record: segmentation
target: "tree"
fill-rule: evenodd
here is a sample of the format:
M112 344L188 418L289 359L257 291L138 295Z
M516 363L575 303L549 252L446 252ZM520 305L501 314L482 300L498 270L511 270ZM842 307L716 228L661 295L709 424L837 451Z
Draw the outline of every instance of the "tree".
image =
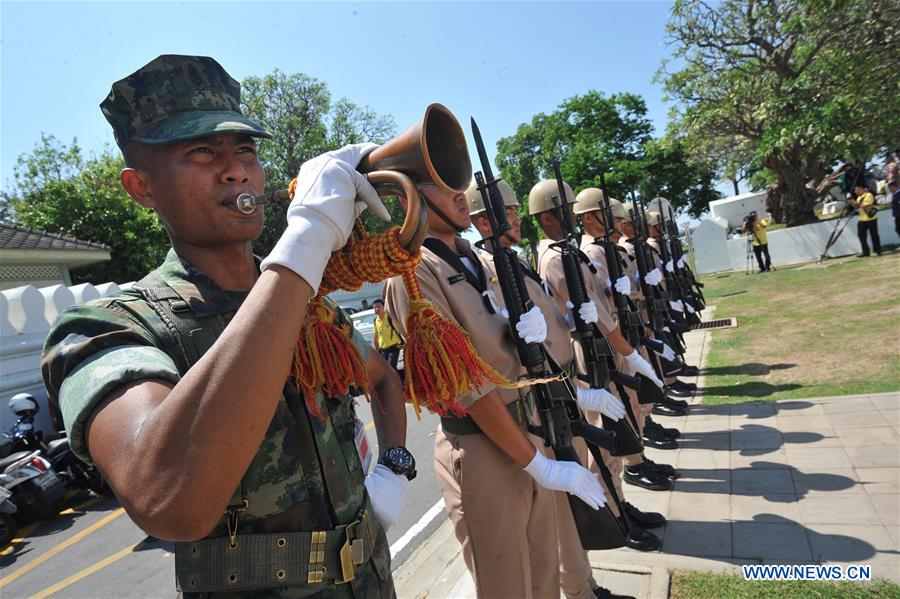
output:
M896 132L900 126L900 99L895 76L900 47L896 11L878 0L725 0L712 6L702 0L678 0L667 27L673 55L660 71L667 93L679 102L672 127L685 136L693 148L714 148L736 139L746 144L756 164L775 178L771 199L789 227L814 220L815 183L823 179L836 157L855 162L868 159L896 141ZM678 67L673 73L665 72L668 63Z
M286 74L276 69L273 73L260 77L247 77L242 83L242 110L247 117L260 123L273 135L272 139L259 141L259 155L267 176L267 190L286 188L290 180L296 176L302 163L324 152L351 143L369 142L382 143L394 135L396 127L392 116L380 116L369 108L360 106L344 98L332 103L330 94L324 82L301 73ZM266 208L264 232L254 245L256 252L266 255L284 230L286 205L271 205ZM385 225L367 211L362 218L368 230L380 231ZM387 203L395 224L402 221L401 211L395 202Z
M633 189L646 199L664 194L676 208L682 208L693 214L700 214L710 200L718 197L711 184L714 175L706 162L689 158L682 144L676 140L664 142L652 140L652 128L643 99L635 94L617 94L607 97L596 91L565 100L551 115L541 113L533 117L530 123L520 125L515 134L498 141L497 165L504 179L512 186L523 205L521 212L527 214L527 197L531 188L538 180L552 176L554 159L559 158L562 176L576 191L588 187L598 187L602 170L611 196L625 200ZM522 218L523 239L535 244L540 236L532 219Z
M3 203L9 212L11 222L31 228L105 244L112 248L110 261L77 269L72 272L73 282L125 282L139 279L162 262L170 244L167 234L153 211L141 207L131 200L119 183L119 173L124 164L118 153L106 148L95 156L85 158L75 139L68 147L51 135L42 135L40 142L31 153L21 155L14 170L15 188L4 194Z

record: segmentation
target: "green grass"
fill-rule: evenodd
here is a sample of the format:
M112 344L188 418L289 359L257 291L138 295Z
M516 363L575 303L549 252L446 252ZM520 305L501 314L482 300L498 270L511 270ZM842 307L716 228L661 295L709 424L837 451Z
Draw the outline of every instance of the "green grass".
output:
M900 253L864 259L851 258L783 268L775 272L760 274L729 273L704 278L707 303L716 306L714 318L737 317L739 328L713 331L705 368L704 403L729 403L755 399L768 400L895 391L900 389Z
M889 581L879 580L866 583L802 581L745 581L741 576L694 572L676 571L672 574L670 594L670 599L724 599L728 598L753 599L762 599L773 597L788 599L839 599L900 598L900 586Z

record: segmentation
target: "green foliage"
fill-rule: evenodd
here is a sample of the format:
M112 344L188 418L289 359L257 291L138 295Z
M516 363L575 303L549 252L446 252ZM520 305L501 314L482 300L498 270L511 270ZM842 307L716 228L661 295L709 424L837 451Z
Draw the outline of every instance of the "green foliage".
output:
M764 599L775 597L790 599L853 599L892 598L900 597L900 586L888 580L880 579L862 583L844 581L838 582L798 580L792 581L764 581L744 580L742 576L704 572L677 571L672 574L670 597L674 599L716 599L725 598Z
M26 227L104 244L112 248L110 261L77 269L72 272L73 283L86 282L98 283L113 281L122 283L140 278L162 261L169 246L168 236L154 213L135 204L121 187L118 175L124 164L118 153L106 147L99 155L86 158L75 140L69 145L62 144L51 135L42 135L40 142L31 153L20 156L14 172L15 188L4 195L3 204L9 209L9 221Z
M816 197L806 183L820 181L836 158L856 162L867 159L896 143L896 132L900 126L900 100L896 80L896 58L900 53L900 34L895 12L878 0L766 0L759 2L725 1L711 5L699 0L679 0L675 5L668 26L674 72L660 71L667 92L679 102L671 131L685 137L693 152L716 156L716 149L736 142L743 146L735 161L743 167L766 167L778 179L772 206L791 226L812 220ZM722 164L722 174L729 168Z
M360 106L343 97L333 103L325 82L301 73L286 74L276 69L273 73L260 77L248 77L242 83L242 110L246 116L264 125L273 136L272 140L260 140L259 155L267 175L267 190L284 189L292 178L296 176L302 163L326 151L336 149L346 144L365 142L382 143L394 135L396 127L392 116L380 116L367 107ZM283 231L287 206L267 206L264 231L254 245L256 253L264 255L268 253ZM367 211L363 216L363 222L370 231L380 231L385 225ZM402 214L395 201L387 204L395 223L402 222Z
M689 157L679 141L657 141L652 138L652 125L647 117L646 104L640 96L626 93L607 97L595 90L569 99L549 115L541 113L533 117L531 122L520 125L515 134L498 141L497 165L504 179L512 186L523 205L521 212L527 215L527 197L531 188L538 180L552 176L554 159L559 159L562 176L577 192L586 187L599 187L601 170L604 174L610 195L624 200L633 189L645 200L662 194L676 206L696 215L704 210L708 202L719 197L712 187L712 169L706 162ZM534 243L540 237L535 224L523 218L523 238Z

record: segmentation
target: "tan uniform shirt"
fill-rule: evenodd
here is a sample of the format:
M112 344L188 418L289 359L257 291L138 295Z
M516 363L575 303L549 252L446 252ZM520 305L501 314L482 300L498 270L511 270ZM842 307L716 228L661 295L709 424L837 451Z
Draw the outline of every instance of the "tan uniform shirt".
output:
M563 270L562 257L560 252L550 248L554 242L548 239L542 239L538 247L538 274L552 289L554 299L559 310L565 314L569 314L565 303L570 300ZM597 305L598 317L597 325L603 336L607 335L616 328L616 324L611 313L606 307L604 287L605 283L605 277L603 283L582 263L581 268L588 296Z
M445 317L455 321L467 332L478 355L507 379L514 381L525 373L517 356L508 320L498 313L490 314L479 291L465 280L456 269L423 245L421 249L421 260L415 271L423 296L433 302ZM385 306L387 311L395 316L395 324L404 338L408 338L405 328L409 299L400 277L394 277L387 282L385 293ZM460 406L466 408L495 388L492 384L458 399ZM474 262L480 262L467 240L456 238L456 253L467 256ZM518 390L499 388L498 392L503 400L507 404L519 399Z
M572 361L574 357L569 327L564 315L559 310L552 297L548 295L542 286L528 276L524 276L525 285L531 300L542 312L547 325L547 337L543 345L557 365L564 367ZM477 254L489 275L489 282L496 296L497 302L501 308L505 308L504 302L492 255L486 251L476 250Z
M613 283L610 279L605 250L601 245L594 243L595 239L591 236L586 234L582 236L580 245L582 250L588 257L598 272L592 276L597 278L602 289L603 287L603 301L608 312L615 317L616 312L609 287L607 286L607 282Z

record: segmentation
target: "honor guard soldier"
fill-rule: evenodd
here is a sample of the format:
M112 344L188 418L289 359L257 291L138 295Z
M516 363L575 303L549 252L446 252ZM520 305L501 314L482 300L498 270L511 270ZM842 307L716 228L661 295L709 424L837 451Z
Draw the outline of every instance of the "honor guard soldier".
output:
M596 509L605 503L603 488L591 471L577 464L557 461L546 456L543 440L525 432L526 407L517 389L487 386L457 400L466 411L465 417L442 417L435 438L435 471L443 497L479 597L513 597L538 598L558 596L560 585L557 552L557 538L553 490L572 493ZM492 300L486 270L468 242L459 236L471 223L465 195L428 186L420 189L428 204L428 237L424 242L415 275L423 295L466 331L478 355L509 381L515 381L525 372L519 361L509 323ZM410 301L399 277L388 280L385 295L386 309L395 316L403 336ZM534 309L519 321L516 333L527 342L542 342L546 339L547 325L539 309Z
M614 223L605 223L603 192L597 188L587 188L579 192L573 205L573 211L580 219L585 233L581 239L581 248L597 270L597 277L606 283L605 299L608 310L613 313L613 307L609 299L612 292L631 297L632 287L629 269L636 270L636 266L630 265L623 247L615 245L623 276L615 282L610 282L605 249L600 242L607 233L614 245L621 235L619 230L624 219L624 207L618 199L610 198L609 203ZM624 457L624 481L651 490L669 490L673 487L670 478L676 478L680 474L669 464L657 464L640 453ZM638 394L631 389L626 388L633 411L637 417L639 432L644 436L645 422L654 404L639 404ZM646 361L650 361L649 351L644 345L637 348ZM670 347L663 345L663 351L675 357Z
M615 595L595 582L586 551L582 547L569 503L564 493L555 492L555 507L559 549L561 590L567 599L588 599L598 597L612 599L623 596ZM574 358L568 323L549 294L548 288L533 269L526 262L520 262L529 296L544 316L547 327L547 336L543 345L556 365L566 371ZM598 411L615 420L621 419L625 412L620 400L604 389L590 391L585 383L575 380L579 407L585 410ZM520 220L517 213L518 201L512 188L501 179L497 184L501 194L510 228L501 238L501 243L508 248L521 242ZM484 240L494 234L480 191L473 182L465 192L473 225ZM501 290L489 244L481 244L477 254L488 274L493 299L501 311L505 309ZM581 463L588 463L589 451L583 439L575 436L573 443Z
M546 237L540 241L538 249L538 274L548 284L558 308L565 314L568 310L577 311L585 322L594 323L607 341L615 359L617 368L630 375L639 373L650 379L644 383L662 385L652 367L628 342L621 333L612 314L606 308L603 283L585 264L581 264L582 275L586 284L589 300L580 306L571 305L561 254L552 246L564 239L564 228L558 217L560 205L558 186L556 180L542 180L534 186L529 195L529 214L534 217ZM639 525L633 525L627 546L645 551L659 549L660 539ZM618 495L625 498L621 486L622 458L603 453L606 463L612 473ZM633 522L656 523L658 514L647 516L628 503L626 510ZM575 198L570 186L564 183L566 198L562 209L570 211ZM594 422L600 427L603 422Z
M352 339L365 358L370 381L379 397L381 410L373 410L380 448L388 450L367 478L354 442L355 411L352 397L303 397L289 373L309 298L314 296L331 253L344 245L356 219L355 201L360 198L383 215L385 211L374 190L354 167L372 146L348 146L303 164L286 229L270 254L260 264L250 246L263 230L262 207L244 213L235 206L239 194L262 194L265 178L254 140L272 135L240 113L239 86L214 59L205 57L164 55L116 83L101 106L126 160L120 181L135 202L158 213L173 243L163 264L125 292L68 309L57 318L46 341L41 368L51 401L59 404L74 453L97 465L131 518L151 536L174 541L176 585L184 596L310 596L391 598L394 594L385 529L398 519L409 481L415 474L414 459L404 447L407 419L398 375L355 332Z

